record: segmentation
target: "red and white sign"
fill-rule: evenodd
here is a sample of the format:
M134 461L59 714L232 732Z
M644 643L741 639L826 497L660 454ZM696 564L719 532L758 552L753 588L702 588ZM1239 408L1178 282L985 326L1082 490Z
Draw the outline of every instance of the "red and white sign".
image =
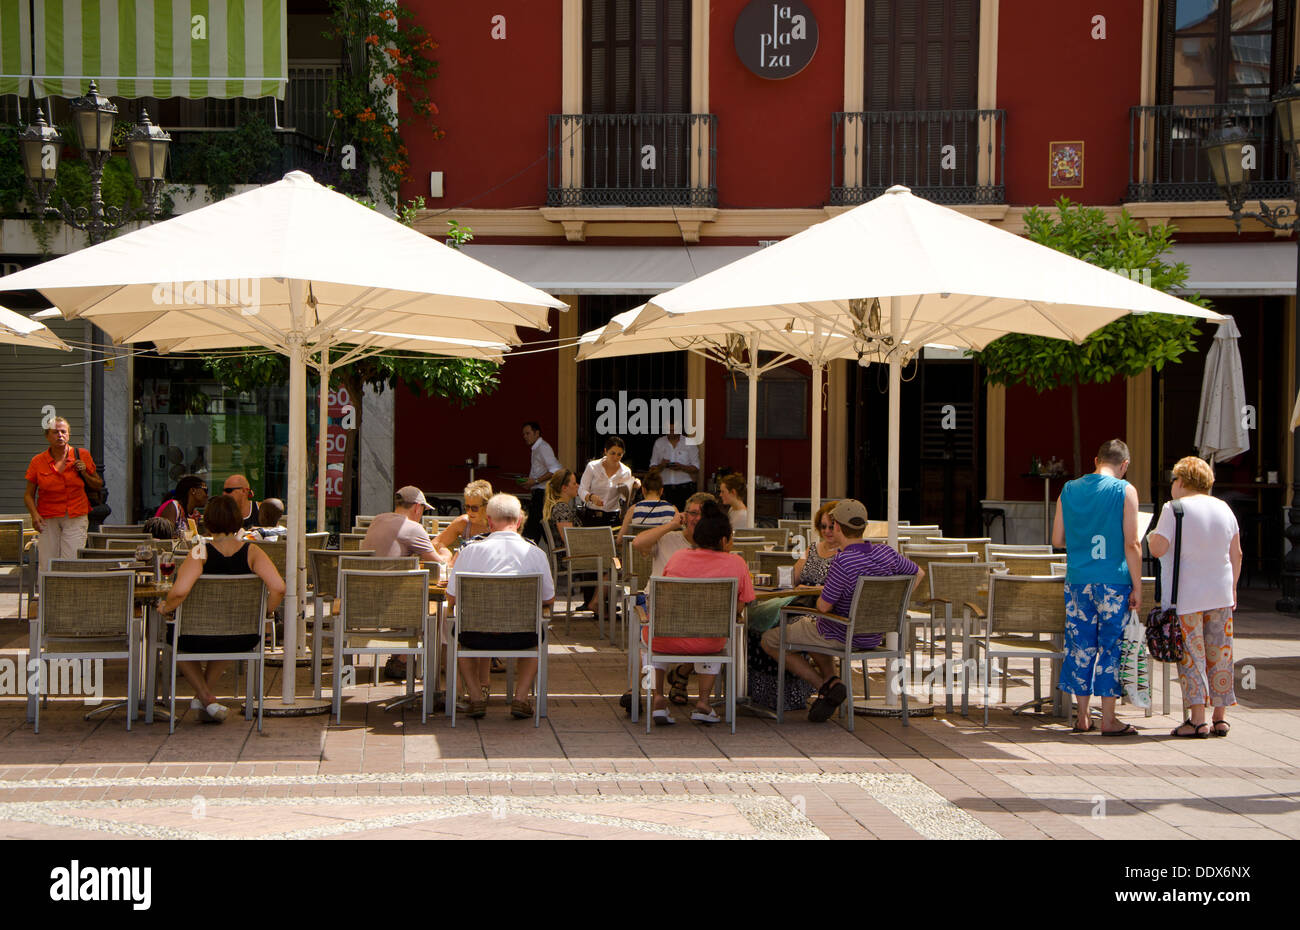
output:
M327 396L328 416L333 419L342 418L346 412L344 408L353 406L350 394L344 385L329 391Z

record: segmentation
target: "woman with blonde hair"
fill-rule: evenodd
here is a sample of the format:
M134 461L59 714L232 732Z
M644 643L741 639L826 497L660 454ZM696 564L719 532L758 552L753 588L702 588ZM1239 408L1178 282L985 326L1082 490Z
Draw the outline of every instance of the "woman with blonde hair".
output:
M1171 732L1173 736L1188 738L1227 737L1230 727L1225 718L1228 707L1235 705L1232 628L1242 556L1238 523L1228 504L1209 495L1214 482L1214 471L1206 461L1190 455L1174 465L1173 500L1165 505L1156 526L1147 539L1151 554L1161 561L1162 608L1172 606L1177 612L1184 640L1184 656L1177 669L1188 718ZM1173 600L1174 543L1179 534L1175 504L1182 505L1181 540L1178 546L1178 591ZM1206 722L1206 707L1212 707L1212 722Z
M434 541L434 547L444 563L451 557L450 547L459 539L462 543L490 532L487 522L486 506L493 493L492 485L483 478L468 483L463 490L464 500L464 513L453 520L438 536Z
M563 469L550 478L546 487L542 517L543 523L549 526L555 544L560 550L564 548L563 529L576 525L577 508L576 501L579 490L579 483L576 476L571 470Z

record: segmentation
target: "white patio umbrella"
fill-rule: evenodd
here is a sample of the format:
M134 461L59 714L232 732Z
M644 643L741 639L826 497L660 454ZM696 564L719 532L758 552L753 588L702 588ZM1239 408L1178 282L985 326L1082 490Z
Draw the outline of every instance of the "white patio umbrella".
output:
M65 351L71 351L70 347L65 343L44 324L0 305L0 343L47 348Z
M818 323L861 344L861 362L887 362L890 366L888 515L891 541L897 539L899 394L901 366L929 342L978 349L1004 334L1021 333L1082 341L1089 333L1130 312L1179 314L1222 322L1222 316L915 196L901 185L870 202L652 299L627 329L636 334L686 318L737 333L752 332L763 320L800 321L806 328Z
M0 289L37 289L68 318L87 318L118 343L160 342L235 334L288 355L290 362L289 510L294 531L288 535L286 614L297 618L303 575L300 547L305 534L306 370L309 356L341 343L359 344L358 333L382 332L515 342L514 325L546 329L549 310L567 305L318 184L302 172L291 172L281 181L0 279ZM281 709L295 709L296 622L285 624L286 662Z
M668 320L632 333L626 329L644 309L644 305L614 316L609 323L580 337L577 361L640 354L687 350L726 365L728 369L745 373L748 381L747 466L747 506L753 514L756 496L757 388L762 374L799 359L811 364L813 411L811 430L812 462L811 514L820 507L821 441L820 399L823 367L833 359L858 359L861 343L845 335L830 333L818 322L809 327L800 320L765 320L754 323L746 333L720 331L717 325L688 316ZM775 358L764 364L759 363L759 351L775 352Z
M1233 319L1229 316L1217 329L1212 346L1206 355L1195 442L1199 455L1212 463L1229 460L1249 450L1250 442L1242 411L1247 404L1242 364L1238 341L1240 333Z

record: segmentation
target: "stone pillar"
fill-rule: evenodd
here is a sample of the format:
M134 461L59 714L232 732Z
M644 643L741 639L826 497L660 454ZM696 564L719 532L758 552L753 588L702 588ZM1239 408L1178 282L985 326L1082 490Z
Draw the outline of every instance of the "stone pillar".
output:
M386 512L392 509L394 497L394 419L395 397L392 387L381 393L366 385L363 393L362 412L359 434L360 447L358 456L360 513L374 514Z
M129 354L123 353L102 363L102 409L94 412L102 424L102 461L108 493L107 502L112 511L108 522L116 524L134 523L136 501L132 500L134 485L132 472L134 463L133 360ZM122 351L109 347L107 352Z

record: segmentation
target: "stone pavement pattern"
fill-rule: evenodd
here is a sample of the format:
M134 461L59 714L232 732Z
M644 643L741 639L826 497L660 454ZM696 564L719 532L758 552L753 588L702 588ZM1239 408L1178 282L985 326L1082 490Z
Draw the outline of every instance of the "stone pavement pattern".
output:
M679 725L647 734L616 706L625 685L624 654L596 641L594 624L582 621L552 645L550 715L539 728L510 718L502 696L505 676L496 676L488 718L419 721L418 709L381 710L402 686L363 682L346 693L342 726L321 717L266 720L264 734L235 714L222 726L200 725L186 708L173 736L163 722L126 731L121 710L85 722L80 700L52 700L42 715L42 733L33 735L20 696L0 696L0 838L783 838L1300 838L1300 622L1269 611L1275 592L1255 591L1235 622L1239 700L1228 739L1174 740L1166 734L1180 720L1176 693L1170 717L1126 707L1121 714L1146 732L1139 738L1115 740L1069 734L1067 721L1008 712L1030 696L1026 666L984 729L977 706L969 718L942 713L910 721L857 717L855 734L836 723L809 724L802 713L789 714L784 724L742 714L736 730L695 725L678 709ZM13 594L0 594L0 658L18 658L27 643ZM124 690L122 670L109 668L107 697ZM268 672L268 693L279 693L279 680Z

